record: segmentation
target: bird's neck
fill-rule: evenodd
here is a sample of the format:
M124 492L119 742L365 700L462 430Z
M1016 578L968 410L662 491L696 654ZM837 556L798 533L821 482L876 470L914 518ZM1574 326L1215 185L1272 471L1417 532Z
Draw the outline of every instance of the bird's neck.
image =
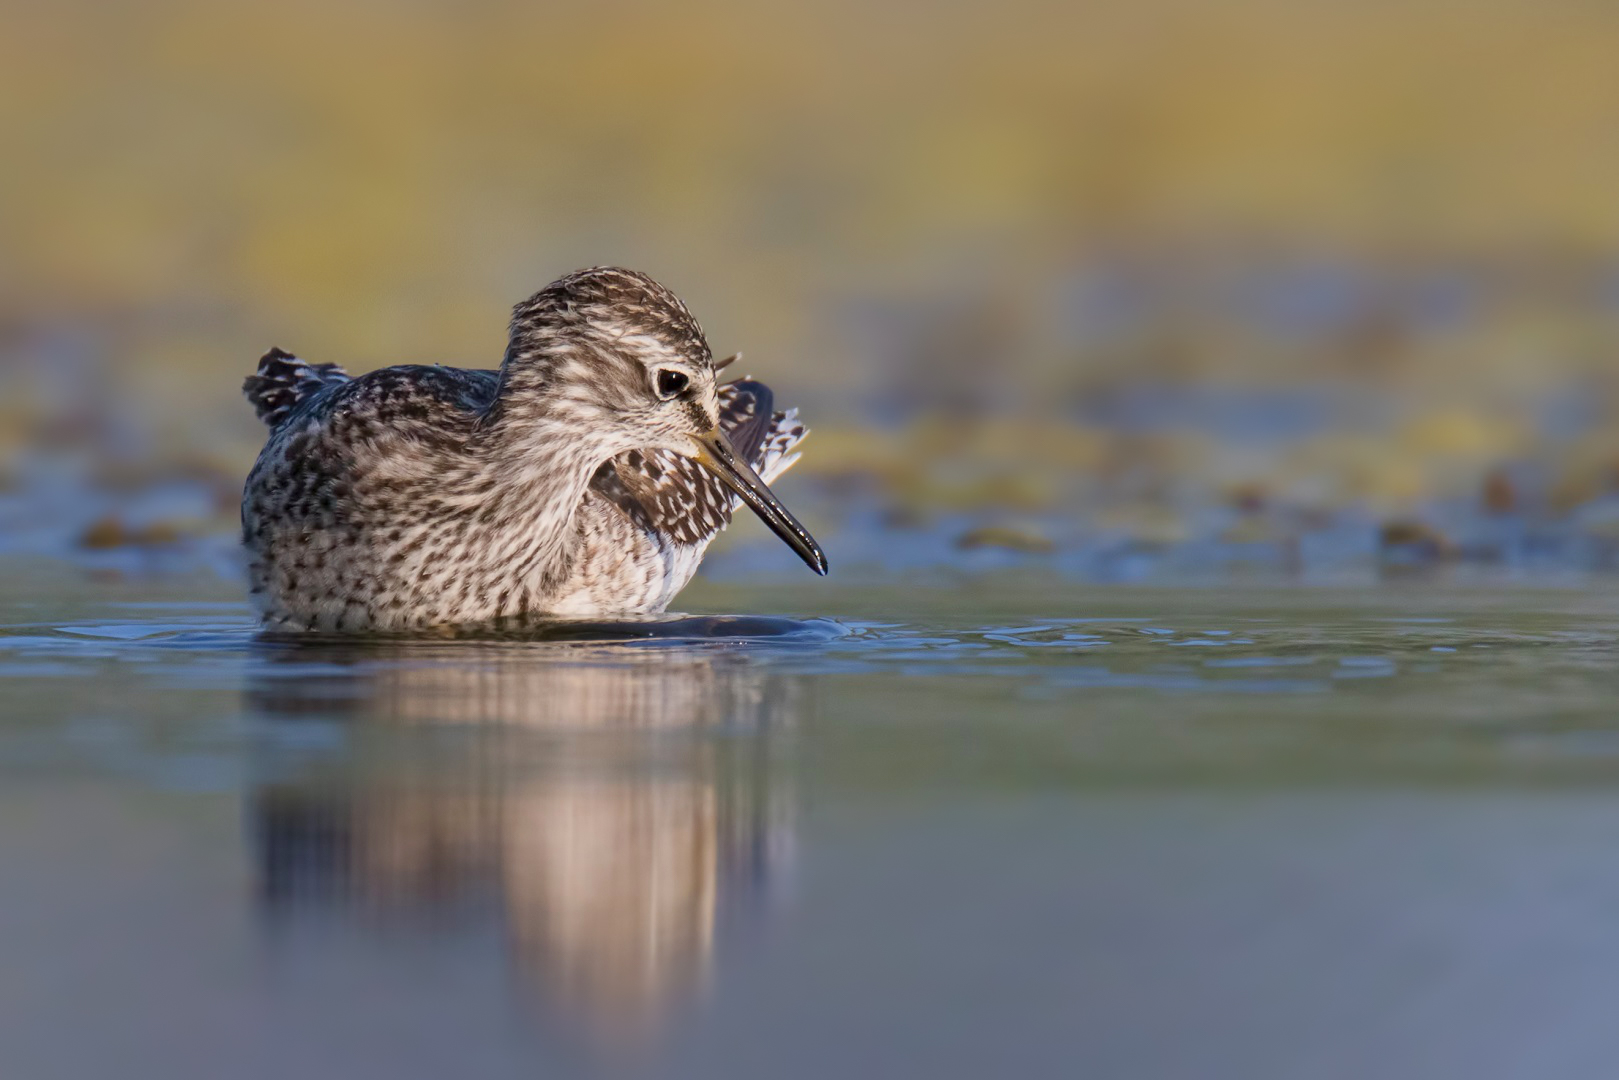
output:
M580 506L597 468L621 448L608 444L592 426L568 418L565 411L530 402L519 414L516 410L502 410L476 437L477 474L470 487L476 506L467 508L477 523L476 531L488 537L498 574L543 594L558 585L572 567Z

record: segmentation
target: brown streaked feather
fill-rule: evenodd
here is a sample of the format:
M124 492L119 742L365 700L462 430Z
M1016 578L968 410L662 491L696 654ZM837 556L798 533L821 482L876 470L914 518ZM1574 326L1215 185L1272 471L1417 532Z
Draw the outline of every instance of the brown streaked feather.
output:
M666 451L631 451L601 466L591 486L642 527L668 536L679 544L698 544L711 539L730 522L736 499L721 482L691 459ZM763 463L769 434L781 415L772 412L773 394L763 383L742 379L719 387L720 424L739 456L758 469Z
M243 393L253 407L258 418L273 430L283 422L302 404L326 388L350 381L348 373L334 363L311 364L281 349L273 347L260 360L256 372L243 381Z

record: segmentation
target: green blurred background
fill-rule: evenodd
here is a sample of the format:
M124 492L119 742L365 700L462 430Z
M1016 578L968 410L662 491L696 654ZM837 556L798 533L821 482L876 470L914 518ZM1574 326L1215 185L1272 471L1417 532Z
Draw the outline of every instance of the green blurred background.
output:
M858 565L1043 558L1082 575L1116 577L1253 563L1285 574L1383 559L1607 568L1619 458L1619 8L1595 2L1273 0L930 4L343 2L4 2L0 20L0 532L12 545L157 546L230 531L239 484L263 436L237 394L241 378L271 343L358 370L399 362L497 363L510 305L568 269L610 262L650 271L689 301L719 354L735 351L815 428L801 466L783 487ZM178 478L207 498L133 499Z

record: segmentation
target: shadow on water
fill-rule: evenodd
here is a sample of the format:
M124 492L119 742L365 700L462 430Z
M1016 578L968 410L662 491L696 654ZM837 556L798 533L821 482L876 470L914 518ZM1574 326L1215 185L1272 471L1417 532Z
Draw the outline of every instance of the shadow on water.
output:
M550 619L517 620L507 619L483 625L452 626L394 634L261 633L259 641L298 647L357 651L406 643L465 642L616 644L635 642L666 645L694 644L724 646L829 642L849 633L841 624L829 619L800 620L773 616L735 615L671 615L651 618L620 620Z
M705 983L721 929L747 923L761 911L792 850L792 804L772 747L796 724L804 691L800 679L771 672L735 643L826 635L832 629L780 619L702 618L643 624L556 625L445 645L428 640L267 640L247 693L250 710L267 723L248 797L261 915L283 944L302 927L404 925L414 934L452 934L468 919L492 919L521 981L560 1034L598 1050L648 1045ZM311 723L333 737L308 738Z

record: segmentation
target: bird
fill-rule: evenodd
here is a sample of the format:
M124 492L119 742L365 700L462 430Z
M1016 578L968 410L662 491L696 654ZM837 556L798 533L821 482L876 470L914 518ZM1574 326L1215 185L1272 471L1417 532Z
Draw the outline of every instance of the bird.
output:
M829 569L822 548L768 487L797 460L806 431L794 410L776 411L768 386L748 378L723 383L704 332L683 301L647 274L603 265L562 276L513 308L506 351L497 370L402 364L352 376L332 363L310 363L276 347L265 355L242 389L270 434L244 484L241 516L250 598L269 631L407 631L549 618L658 616L693 576L708 545L744 503L818 575Z

